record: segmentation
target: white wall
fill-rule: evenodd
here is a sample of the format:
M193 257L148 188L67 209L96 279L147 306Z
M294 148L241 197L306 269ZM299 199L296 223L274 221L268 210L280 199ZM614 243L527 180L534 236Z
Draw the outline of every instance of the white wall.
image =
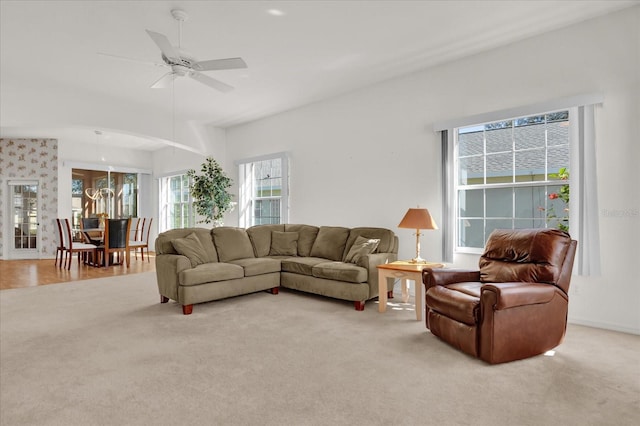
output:
M382 83L338 97L227 130L227 165L239 159L283 151L291 153L290 222L321 225L380 226L394 229L401 239L400 258L412 258L414 246L411 232L396 228L407 208L418 205L429 208L438 223L442 223L440 183L440 152L438 135L432 131L433 122L531 104L584 93L603 92L606 99L597 114L598 189L601 209L602 277L573 277L570 304L570 321L640 334L640 280L637 273L638 256L633 254L640 239L640 197L638 172L640 43L640 6L523 41L479 55ZM442 231L426 232L422 240L422 255L430 260L439 260ZM454 266L476 266L478 257L457 255Z

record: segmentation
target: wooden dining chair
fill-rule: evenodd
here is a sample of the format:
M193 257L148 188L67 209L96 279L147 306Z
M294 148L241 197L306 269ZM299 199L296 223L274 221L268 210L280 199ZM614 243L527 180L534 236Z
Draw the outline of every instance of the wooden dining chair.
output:
M135 257L137 260L137 250L140 249L141 253L142 260L144 260L144 250L147 249L147 259L150 263L149 256L149 240L150 230L153 218L144 218L142 221L141 235L140 240L129 241L129 247L134 250Z
M80 265L81 259L80 253L85 255L92 254L92 261L95 261L97 257L97 247L95 244L91 244L73 241L69 219L65 218L61 222L63 230L64 245L66 248L66 255L67 253L66 263L67 269L70 269L72 257L74 253L78 253L78 262Z
M118 263L125 263L127 268L130 266L130 255L129 238L131 227L131 219L105 219L104 243L98 248L102 255L103 262L104 266L109 266L110 262L110 257L116 253L118 257ZM124 259L120 258L124 255Z
M65 262L66 260L67 248L65 244L65 239L63 235L63 227L61 223L61 218L56 218L57 229L58 231L56 235L57 239L56 252L55 265L58 266L58 255L60 255L60 261L59 266L62 267L63 263L63 258Z
M131 228L129 238L130 241L137 241L139 240L140 232L140 224L143 223L143 218L141 221L141 218L137 217L132 217L131 220Z
M85 242L91 244L97 245L101 245L102 241L102 233L97 231L85 231L85 229L95 229L99 228L99 218L81 218L80 225L81 229L81 233Z

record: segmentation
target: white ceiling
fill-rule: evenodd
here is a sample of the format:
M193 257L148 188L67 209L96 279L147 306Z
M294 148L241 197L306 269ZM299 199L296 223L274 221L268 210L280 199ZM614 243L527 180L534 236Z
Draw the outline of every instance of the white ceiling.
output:
M89 97L97 103L118 109L131 107L148 115L147 119L167 117L168 111L196 123L228 127L294 108L388 79L503 45L640 3L635 1L282 1L18 1L1 0L0 5L0 122L2 137L62 137L94 141L96 127L111 139L111 143L151 150L164 146L165 141L132 132L124 122L122 126L97 122L56 122L24 107L18 108L22 93L37 94L36 100L73 110L75 100ZM174 94L168 89L150 89L150 85L166 72L165 68L97 55L101 53L160 63L159 51L144 29L165 34L175 46L178 39L178 24L169 13L174 8L184 9L190 17L183 27L182 46L201 60L241 56L248 65L247 69L206 72L211 76L235 87L233 92L220 93L186 77L176 80ZM268 13L272 9L282 11L282 17ZM58 100L60 93L65 93L63 104Z

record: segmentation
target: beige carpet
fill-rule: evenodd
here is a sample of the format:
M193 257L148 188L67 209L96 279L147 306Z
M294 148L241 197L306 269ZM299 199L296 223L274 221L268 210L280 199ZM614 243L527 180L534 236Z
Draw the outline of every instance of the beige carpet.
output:
M408 305L398 304L385 314L378 314L376 302L368 302L364 312L356 312L350 303L285 291L276 296L263 292L196 306L192 316L183 316L177 304L160 305L153 273L0 291L0 421L2 425L504 425L640 425L640 337L579 326L569 326L566 340L552 357L543 356L493 367L460 353L430 335Z

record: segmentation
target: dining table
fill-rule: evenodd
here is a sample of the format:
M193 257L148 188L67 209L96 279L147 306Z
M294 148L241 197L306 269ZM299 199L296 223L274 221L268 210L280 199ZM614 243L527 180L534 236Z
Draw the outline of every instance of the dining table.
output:
M100 227L98 228L85 228L81 229L86 239L92 244L94 244L99 247L98 251L104 248L104 243L105 227ZM105 256L99 256L100 260L99 261L87 262L93 266L100 267L122 264L123 260L119 260L119 262L114 262L114 253L110 253L107 255L110 261L106 262Z
M84 228L80 230L83 233L87 240L92 241L99 241L101 244L104 238L104 228ZM94 235L96 234L100 234L98 235Z

